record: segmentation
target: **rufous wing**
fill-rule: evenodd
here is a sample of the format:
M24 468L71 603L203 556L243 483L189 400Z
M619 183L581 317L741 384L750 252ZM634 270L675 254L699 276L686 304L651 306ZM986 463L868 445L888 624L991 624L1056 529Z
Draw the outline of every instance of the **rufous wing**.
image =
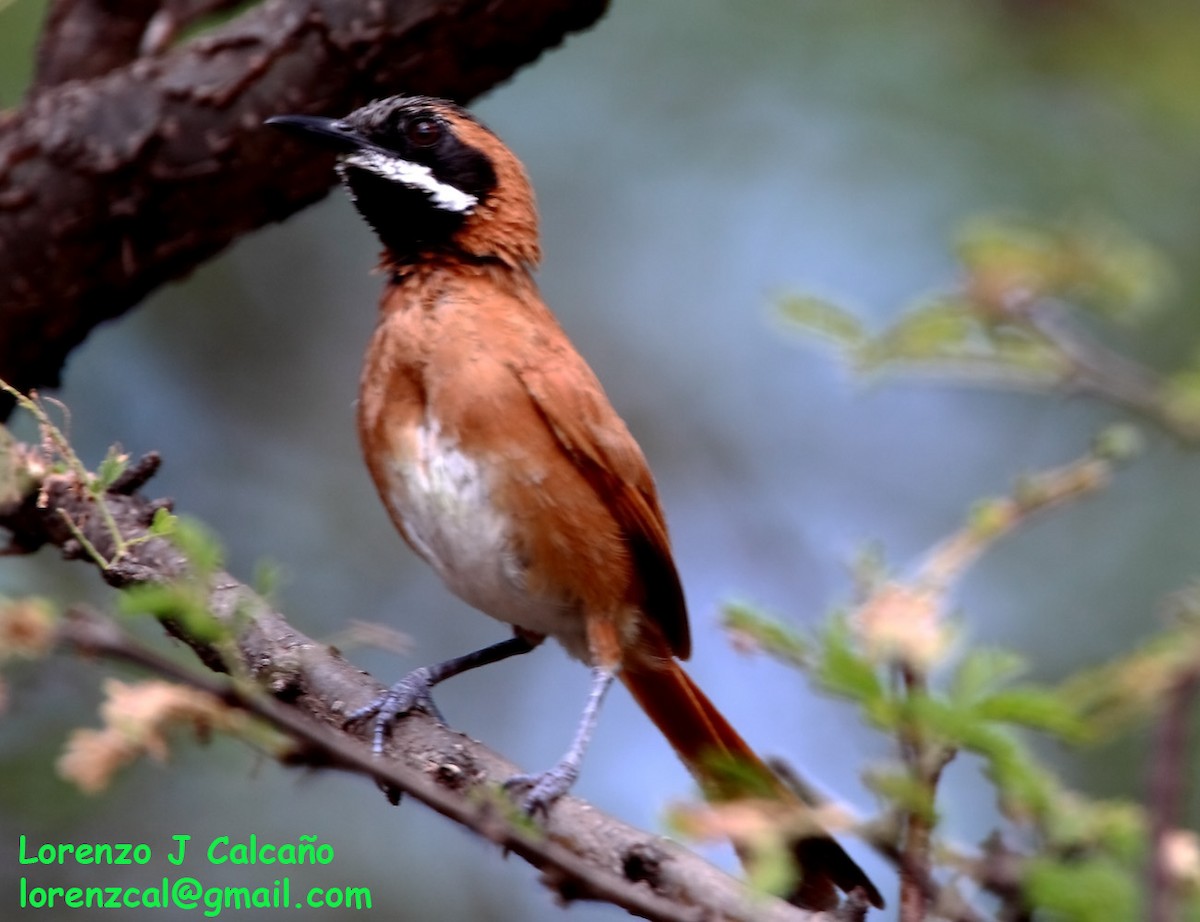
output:
M661 631L673 655L685 660L690 653L690 635L682 586L672 558L667 530L650 470L639 446L608 400L598 380L574 350L564 343L541 361L512 368L563 452L593 487L624 533L641 585L641 603L645 614Z

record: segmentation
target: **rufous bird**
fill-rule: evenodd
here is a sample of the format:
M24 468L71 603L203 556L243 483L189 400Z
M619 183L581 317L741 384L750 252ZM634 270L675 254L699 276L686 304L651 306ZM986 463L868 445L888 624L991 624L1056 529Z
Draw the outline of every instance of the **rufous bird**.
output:
M426 97L396 97L374 102L341 119L285 114L267 122L320 141L340 153L337 170L355 205L383 242L382 269L388 278L361 379L357 423L367 467L391 519L411 548L434 568L451 591L487 615L513 626L513 638L444 663L414 671L350 720L373 718L377 753L396 719L415 707L437 714L429 693L434 685L466 670L530 651L550 636L592 671L592 684L577 732L563 759L545 773L509 779L527 811L547 810L574 783L603 698L615 677L621 680L697 779L708 800L725 802L755 795L803 811L800 801L757 756L680 667L692 649L685 602L656 488L645 457L596 378L541 298L533 274L541 256L534 192L520 160L490 131L457 104ZM793 901L819 909L837 904L837 890L861 890L877 907L883 904L877 889L835 841L814 825L793 845L802 878Z

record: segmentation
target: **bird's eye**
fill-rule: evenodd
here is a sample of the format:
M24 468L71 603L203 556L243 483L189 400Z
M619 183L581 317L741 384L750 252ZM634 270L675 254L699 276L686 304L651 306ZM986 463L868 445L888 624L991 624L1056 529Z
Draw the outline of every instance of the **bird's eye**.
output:
M422 117L409 122L405 128L405 137L409 143L418 148L428 148L437 143L442 134L442 125L436 120L429 117Z

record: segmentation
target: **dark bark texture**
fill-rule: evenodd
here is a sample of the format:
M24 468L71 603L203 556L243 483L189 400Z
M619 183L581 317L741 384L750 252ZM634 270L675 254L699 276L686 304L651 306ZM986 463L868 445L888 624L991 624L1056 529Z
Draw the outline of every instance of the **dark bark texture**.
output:
M107 0L62 0L52 5L39 52L37 76L25 106L0 115L0 377L22 390L57 384L68 353L100 322L120 315L161 284L184 275L245 232L286 217L323 196L333 183L332 160L262 128L263 119L281 112L341 114L380 96L411 91L468 101L602 15L608 0L268 0L185 43L157 52L183 25L226 4L216 0L153 4Z

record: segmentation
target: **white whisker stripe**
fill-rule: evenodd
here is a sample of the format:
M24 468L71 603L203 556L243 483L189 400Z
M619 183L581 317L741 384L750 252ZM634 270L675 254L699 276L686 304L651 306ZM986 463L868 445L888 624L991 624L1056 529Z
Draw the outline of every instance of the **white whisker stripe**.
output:
M478 203L478 198L451 185L442 182L435 177L429 167L399 158L374 149L366 148L348 155L343 159L344 164L366 170L386 179L426 193L437 208L457 213L469 213Z

